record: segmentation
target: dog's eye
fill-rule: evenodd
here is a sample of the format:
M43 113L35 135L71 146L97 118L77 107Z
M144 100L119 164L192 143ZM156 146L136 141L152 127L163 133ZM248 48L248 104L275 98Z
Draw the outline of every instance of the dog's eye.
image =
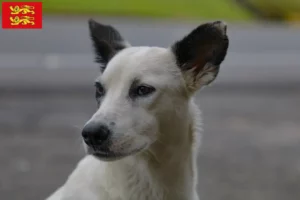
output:
M103 95L104 97L105 92L104 87L98 82L95 83L96 91L96 99L98 99L102 97Z
M135 94L137 96L145 96L149 94L150 94L155 91L155 87L154 89L152 86L140 85L142 86L138 86L136 89Z

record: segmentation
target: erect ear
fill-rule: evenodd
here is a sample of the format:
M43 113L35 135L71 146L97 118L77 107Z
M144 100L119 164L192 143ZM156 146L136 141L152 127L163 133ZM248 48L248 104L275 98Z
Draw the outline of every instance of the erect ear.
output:
M130 46L130 44L125 41L117 30L113 27L109 25L100 24L92 19L88 20L90 35L93 44L96 57L95 61L101 65L102 72L105 68L110 59L119 51L125 48Z
M177 42L172 46L172 50L175 55L177 63L181 70L186 83L187 89L191 92L193 92L205 85L209 84L215 79L218 74L220 66L224 59L227 53L229 42L227 35L226 36L227 27L225 23L220 21L215 21L215 22L203 24L199 26L181 40Z

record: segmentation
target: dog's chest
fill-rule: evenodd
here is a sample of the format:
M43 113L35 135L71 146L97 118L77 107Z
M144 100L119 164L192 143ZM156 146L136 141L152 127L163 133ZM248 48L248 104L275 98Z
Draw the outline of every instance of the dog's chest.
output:
M160 200L164 200L164 191L148 173L147 170L142 171L137 167L133 167L127 168L123 166L123 169L119 169L112 167L111 170L107 170L103 178L104 178L105 182L103 182L103 187L104 191L100 194L101 198L99 200L147 200L153 200L151 199Z
M154 176L147 170L146 166L141 165L137 165L133 167L123 166L112 166L106 171L102 180L102 189L104 190L99 191L99 200L197 200L194 197L193 184L186 184L187 182L181 179L180 184L173 184L177 187L171 187L167 185L161 180L156 180Z

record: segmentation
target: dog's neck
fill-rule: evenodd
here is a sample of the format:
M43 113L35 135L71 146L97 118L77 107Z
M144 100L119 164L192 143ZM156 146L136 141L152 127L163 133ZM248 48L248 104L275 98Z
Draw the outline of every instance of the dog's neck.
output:
M146 151L134 156L129 157L119 161L110 163L110 169L112 173L120 173L124 180L128 180L126 184L127 190L132 190L137 199L146 199L135 195L147 195L154 199L161 200L159 199L169 200L184 199L188 200L192 198L184 196L188 194L192 196L197 177L195 169L196 156L193 148L194 136L193 118L191 116L195 110L192 103L188 103L169 115L165 116L161 119L160 136L156 142ZM144 190L149 187L148 193ZM130 188L130 185L137 188ZM135 199L132 195L130 199ZM118 175L114 177L120 177Z

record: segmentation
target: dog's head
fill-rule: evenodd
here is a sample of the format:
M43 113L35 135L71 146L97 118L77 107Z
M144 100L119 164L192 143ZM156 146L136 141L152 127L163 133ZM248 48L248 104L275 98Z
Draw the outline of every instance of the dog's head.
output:
M89 20L90 34L96 54L96 62L100 64L100 75L95 82L96 98L98 109L84 127L82 133L88 152L103 160L115 160L145 150L158 139L162 119L174 114L174 110L182 104L188 102L190 97L200 88L212 82L218 74L220 65L226 56L228 45L228 38L226 34L226 25L219 21L203 24L198 27L181 40L177 41L169 48L147 47L132 47L120 34L115 28Z

